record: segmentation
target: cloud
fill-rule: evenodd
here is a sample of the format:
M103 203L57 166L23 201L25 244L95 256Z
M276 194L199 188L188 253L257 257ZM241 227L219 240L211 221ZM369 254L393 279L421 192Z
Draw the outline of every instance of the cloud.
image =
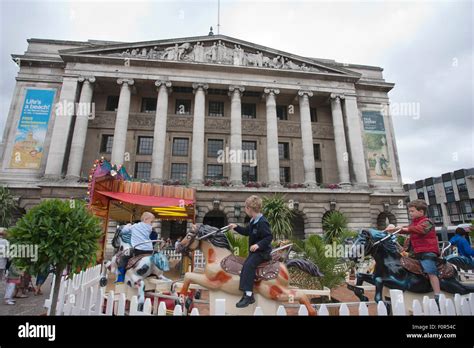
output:
M368 1L364 2L330 1L222 1L220 18L222 34L304 56L333 59L341 62L383 66L385 79L397 85L389 95L392 103L416 102L420 107L420 118L394 115L393 120L404 183L462 168L473 167L474 139L472 41L472 3L468 1ZM0 130L4 126L12 96L18 67L11 61L10 53L23 53L27 46L26 39L33 37L72 40L98 39L125 42L203 35L207 35L210 25L217 34L217 1L73 1L75 2L1 1L1 33L2 53L0 60Z

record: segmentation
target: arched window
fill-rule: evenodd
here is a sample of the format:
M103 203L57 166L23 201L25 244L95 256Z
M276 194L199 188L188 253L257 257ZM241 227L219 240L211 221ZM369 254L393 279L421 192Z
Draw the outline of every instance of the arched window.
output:
M292 219L292 229L293 237L297 239L303 240L305 238L304 225L304 218L302 213L300 212L295 212Z
M379 230L383 230L390 224L397 225L397 220L394 214L393 214L389 212L383 212L379 214L377 218L377 229Z
M221 228L229 224L228 223L227 217L225 213L219 210L211 210L213 211L209 211L204 217L203 220L203 224L209 225L214 227Z

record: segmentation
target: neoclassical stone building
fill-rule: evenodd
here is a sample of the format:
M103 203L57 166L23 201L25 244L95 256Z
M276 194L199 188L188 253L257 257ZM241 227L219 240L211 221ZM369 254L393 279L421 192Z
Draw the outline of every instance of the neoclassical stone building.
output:
M134 178L161 182L178 181L197 187L197 221L220 225L230 222L244 222L243 202L249 194L269 195L273 192L282 192L295 209L295 234L301 236L322 232L322 216L333 208L346 214L351 228L374 226L382 227L388 222L406 223L405 193L402 186L388 95L394 84L386 82L379 67L341 63L330 60L304 57L221 35L204 36L131 43L106 42L90 40L86 42L29 39L26 53L11 55L19 68L3 139L0 178L1 183L9 186L23 208L27 209L47 197L85 197L88 172L94 160L102 156L116 164L123 164ZM176 237L186 226L167 222L161 225L162 235Z

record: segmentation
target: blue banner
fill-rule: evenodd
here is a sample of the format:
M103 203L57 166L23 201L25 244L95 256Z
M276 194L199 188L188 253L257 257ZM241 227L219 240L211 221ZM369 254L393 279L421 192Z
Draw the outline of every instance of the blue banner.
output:
M13 147L10 164L10 168L35 169L39 169L43 153L43 148L48 128L48 124L53 106L55 91L48 89L27 89Z

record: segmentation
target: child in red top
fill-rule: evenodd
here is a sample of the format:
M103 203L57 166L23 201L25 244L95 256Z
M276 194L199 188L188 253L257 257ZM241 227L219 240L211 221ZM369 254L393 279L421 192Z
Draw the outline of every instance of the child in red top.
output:
M403 227L400 226L395 228L389 229L386 231L391 233L397 230L401 229L400 233L409 234L410 236L410 243L416 258L420 261L423 270L428 276L435 295L436 301L439 297L440 291L440 285L436 263L436 260L440 254L438 245L438 241L433 223L428 218L426 215L428 207L425 201L416 199L408 204L409 214L412 222L409 226Z

